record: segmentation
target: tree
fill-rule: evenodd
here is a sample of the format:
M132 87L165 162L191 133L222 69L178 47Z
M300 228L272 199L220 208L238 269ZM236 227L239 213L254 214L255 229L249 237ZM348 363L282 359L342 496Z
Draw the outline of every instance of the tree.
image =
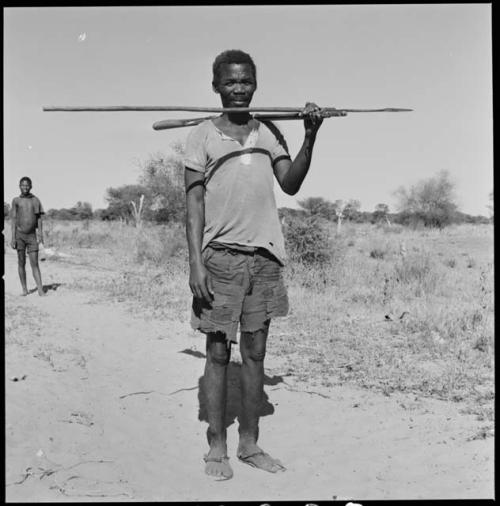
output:
M450 179L450 174L446 171L440 171L437 176L421 181L407 189L403 187L398 188L394 193L398 201L398 209L401 214L401 218L404 223L416 223L420 220L425 226L442 228L447 225L453 222L454 216L457 210L457 206L455 202L455 185Z
M340 199L339 199L334 202L334 209L337 220L337 234L340 234L342 220L344 217L343 210L344 212L345 203Z
M298 201L299 206L311 216L320 216L327 219L332 219L335 215L335 211L333 203L321 197L309 197Z
M491 191L489 195L489 203L487 206L487 207L489 211L491 221L493 221L494 217L494 200L493 191Z
M359 200L351 199L344 205L343 212L344 218L350 221L355 221L357 220L360 213L361 204Z
M167 155L160 153L152 155L144 162L138 162L142 173L138 183L145 188L145 217L158 222L176 221L177 222L184 221L186 212L185 203L184 172L184 164L183 159L184 149L182 145L174 142L171 146L171 152Z
M140 227L142 223L142 215L143 205L145 196L146 195L142 194L137 205L136 202L132 201L131 200L131 204L133 209L133 214L136 226L136 227Z
M116 188L111 187L106 190L107 194L105 198L108 202L108 207L102 215L102 219L121 219L127 222L133 219L131 202L133 201L138 202L143 194L148 194L147 189L141 185L124 185Z
M69 210L74 215L74 219L79 220L86 220L91 219L93 215L92 208L91 204L87 202L83 202L79 201L74 207Z
M373 214L373 221L376 222L385 221L389 223L390 223L389 220L388 216L389 212L389 206L384 203L380 203L375 206L375 208Z

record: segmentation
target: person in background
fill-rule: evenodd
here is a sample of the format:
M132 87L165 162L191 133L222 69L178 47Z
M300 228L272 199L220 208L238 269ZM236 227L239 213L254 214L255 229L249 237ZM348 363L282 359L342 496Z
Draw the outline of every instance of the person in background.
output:
M22 177L19 183L20 196L14 198L12 202L11 215L11 230L12 234L11 247L17 250L18 260L18 271L24 296L28 295L27 283L25 266L26 264L26 251L28 255L33 275L37 286L38 294L42 296L46 295L42 285L41 274L38 261L39 243L43 245L43 233L42 216L44 212L41 202L35 195L31 193L32 185L32 180L28 177Z

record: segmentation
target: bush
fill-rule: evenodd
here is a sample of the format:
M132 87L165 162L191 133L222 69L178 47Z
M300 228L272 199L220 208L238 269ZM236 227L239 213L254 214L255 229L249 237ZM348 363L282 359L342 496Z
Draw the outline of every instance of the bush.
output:
M400 223L411 226L416 228L421 221L425 227L442 228L450 224L454 221L457 209L455 201L455 183L451 181L448 171L442 171L435 177L420 181L415 185L407 189L400 187L395 193L399 201L398 207L401 212L400 219Z
M327 228L330 223L316 216L304 217L294 217L290 216L287 221L283 231L285 239L287 252L291 260L302 262L309 265L314 264L322 264L331 259L332 246L330 236Z

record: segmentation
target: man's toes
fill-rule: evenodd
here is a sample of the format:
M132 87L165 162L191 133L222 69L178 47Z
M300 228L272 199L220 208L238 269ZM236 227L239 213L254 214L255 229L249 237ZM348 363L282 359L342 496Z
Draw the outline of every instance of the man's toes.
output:
M273 465L273 472L281 472L286 470L286 469L281 463L277 462L276 461Z

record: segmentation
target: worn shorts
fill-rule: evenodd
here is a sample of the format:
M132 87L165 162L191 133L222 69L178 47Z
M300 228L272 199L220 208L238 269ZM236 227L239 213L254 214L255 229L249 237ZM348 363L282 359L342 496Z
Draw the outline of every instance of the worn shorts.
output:
M227 341L237 342L238 325L241 332L252 332L264 329L271 318L288 315L288 298L282 272L282 267L276 258L264 249L260 248L251 253L223 247L208 245L202 255L204 264L211 277L214 294L211 304L197 298L193 298L191 324L193 328L204 333L221 332L225 334Z
M37 252L39 249L39 245L37 239L36 232L29 233L25 233L18 230L17 229L15 233L16 247L16 251L25 253L26 249L28 253Z

